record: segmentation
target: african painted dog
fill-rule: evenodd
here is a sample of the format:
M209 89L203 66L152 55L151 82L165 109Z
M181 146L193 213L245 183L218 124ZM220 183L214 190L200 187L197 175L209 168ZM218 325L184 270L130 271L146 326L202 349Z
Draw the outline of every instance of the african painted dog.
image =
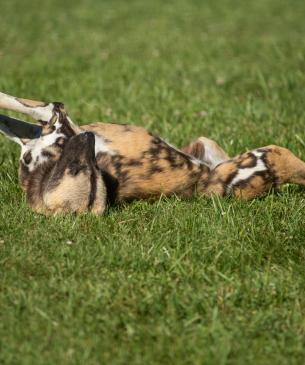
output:
M102 123L91 124L80 127L74 124L67 114L62 103L46 103L13 97L0 92L0 107L32 116L39 124L32 124L5 116L0 116L0 132L21 146L21 154L19 172L19 184L26 194L28 203L33 210L47 215L65 212L91 212L95 214L102 214L108 201L112 203L127 200L174 194L182 196L190 196L197 194L208 196L215 194L221 196L231 194L239 198L250 199L261 195L271 188L286 183L305 185L305 163L284 148L272 145L247 152L231 159L213 140L202 137L181 149L177 149L160 138L137 126Z

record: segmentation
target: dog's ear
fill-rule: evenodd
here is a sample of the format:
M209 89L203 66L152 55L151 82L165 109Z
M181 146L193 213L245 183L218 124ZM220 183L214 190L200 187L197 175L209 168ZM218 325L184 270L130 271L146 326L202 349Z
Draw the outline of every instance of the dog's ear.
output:
M4 134L8 138L19 144L21 146L25 144L32 139L39 138L42 132L42 126L36 125L12 118L4 115L0 115L0 133Z

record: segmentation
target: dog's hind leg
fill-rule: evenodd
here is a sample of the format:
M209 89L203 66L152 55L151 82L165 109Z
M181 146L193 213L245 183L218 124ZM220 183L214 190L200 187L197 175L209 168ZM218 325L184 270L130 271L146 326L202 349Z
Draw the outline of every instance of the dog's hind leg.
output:
M230 193L239 198L250 199L261 195L271 189L270 188L279 186L286 183L291 183L305 186L305 163L294 155L292 152L285 148L273 145L261 148L243 154L220 164L211 172L208 180L199 182L197 191L205 195L212 195L214 194L224 196Z
M210 169L214 169L219 164L230 159L224 150L214 141L208 138L204 137L200 137L194 141L181 149L183 152L191 155L202 161L209 166Z

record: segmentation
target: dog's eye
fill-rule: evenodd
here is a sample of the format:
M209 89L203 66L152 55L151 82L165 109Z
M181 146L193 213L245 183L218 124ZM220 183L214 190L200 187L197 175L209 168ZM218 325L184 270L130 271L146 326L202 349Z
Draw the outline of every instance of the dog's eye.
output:
M26 164L30 164L32 160L32 155L30 151L29 151L25 153L23 157L23 159Z

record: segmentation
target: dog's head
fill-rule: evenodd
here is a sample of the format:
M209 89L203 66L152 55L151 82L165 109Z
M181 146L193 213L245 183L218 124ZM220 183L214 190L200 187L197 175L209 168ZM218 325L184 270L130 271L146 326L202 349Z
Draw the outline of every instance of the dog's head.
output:
M92 211L99 214L104 210L105 202L105 190L101 175L96 166L95 155L95 136L91 133L86 133L73 123L66 113L63 104L55 102L47 105L46 118L50 119L41 121L37 124L32 124L4 116L0 116L0 132L21 146L21 151L19 171L19 182L22 189L26 192L29 203L34 210L45 212L60 212L75 211L79 212Z
M41 167L46 164L50 165L58 161L64 149L65 145L70 138L82 132L68 117L64 110L64 104L55 102L48 105L47 111L52 109L52 113L45 113L49 120L39 121L39 124L32 124L4 116L0 116L0 130L4 135L20 145L21 149L19 177L20 185L24 191L26 191L31 174Z

